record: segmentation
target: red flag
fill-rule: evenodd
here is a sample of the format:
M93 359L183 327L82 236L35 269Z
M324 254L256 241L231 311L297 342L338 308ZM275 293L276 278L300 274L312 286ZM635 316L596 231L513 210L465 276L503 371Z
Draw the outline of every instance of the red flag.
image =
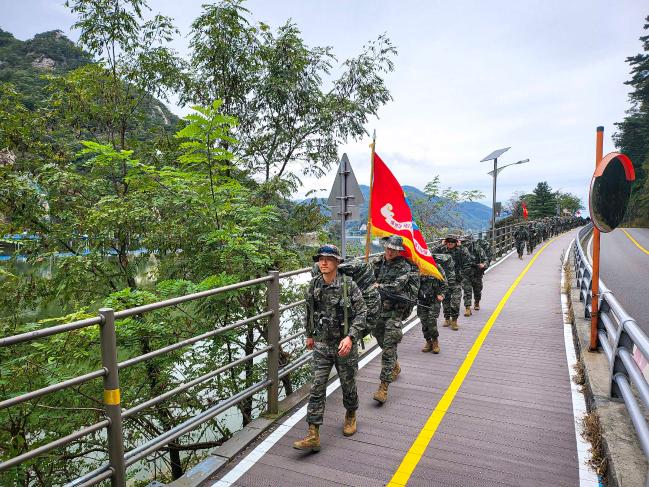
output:
M392 235L402 236L405 250L402 254L417 265L422 274L432 276L440 280L444 280L431 253L428 249L422 233L412 218L412 212L403 189L383 161L375 153L374 158L374 178L371 198L372 206L371 215L372 233L377 236L386 237Z
M523 218L527 220L528 218L528 211L525 200L524 202L523 200L522 203Z

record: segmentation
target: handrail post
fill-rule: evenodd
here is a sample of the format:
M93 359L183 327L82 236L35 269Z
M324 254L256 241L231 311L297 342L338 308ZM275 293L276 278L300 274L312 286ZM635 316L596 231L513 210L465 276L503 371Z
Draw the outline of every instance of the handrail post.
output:
M273 415L278 413L279 389L279 354L280 324L279 301L280 294L279 271L268 271L273 280L268 282L267 289L267 310L273 312L268 321L268 345L273 347L268 353L267 366L267 378L273 383L268 387L267 412Z
M103 379L104 391L104 406L106 415L110 423L107 429L109 463L113 472L110 483L114 487L126 487L126 469L125 465L120 395L119 376L117 361L117 352L114 309L108 308L102 308L98 311L102 319L100 327L100 339L102 363L107 372Z
M513 225L509 225L507 228L507 238L506 249L504 253L507 253L513 246L513 239L512 235Z

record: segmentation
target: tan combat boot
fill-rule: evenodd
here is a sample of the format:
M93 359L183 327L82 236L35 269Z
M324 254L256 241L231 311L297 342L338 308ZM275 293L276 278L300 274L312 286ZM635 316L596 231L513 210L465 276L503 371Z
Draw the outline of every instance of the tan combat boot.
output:
M355 434L357 430L356 413L355 411L347 411L345 417L344 425L343 428L343 432L344 436L351 436Z
M480 310L480 305L479 301L476 301L474 305L474 309L476 310Z
M382 404L386 402L387 400L388 387L388 383L383 381L381 381L381 382L378 389L376 393L374 394L373 399Z
M457 321L457 318L452 318L450 326L451 330L456 331L459 329Z
M395 381L399 375L401 371L400 365L398 361L396 361L394 368L393 366L392 377L392 381Z
M445 321L443 325L445 327L449 327L451 324L451 319L449 318L447 319L445 319Z
M440 351L439 343L438 339L434 339L431 344L432 348L432 353L434 354L438 354Z
M297 441L293 443L293 448L301 450L309 451L314 452L319 452L320 448L319 425L309 424L309 430L307 435L303 440Z
M430 352L432 349L432 342L431 340L427 340L425 345L424 346L421 351L424 352Z
M465 307L465 308L464 316L467 317L471 316L472 314L470 306Z

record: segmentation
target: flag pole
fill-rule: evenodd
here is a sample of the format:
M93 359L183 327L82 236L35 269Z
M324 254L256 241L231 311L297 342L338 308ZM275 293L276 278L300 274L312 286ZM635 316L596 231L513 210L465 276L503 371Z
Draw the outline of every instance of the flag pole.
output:
M372 225L371 219L372 211L372 198L374 179L374 161L376 138L376 130L373 130L373 136L371 146L371 151L370 168L371 166L370 181L369 197L368 208L368 218L366 228L365 259L366 263L369 259Z

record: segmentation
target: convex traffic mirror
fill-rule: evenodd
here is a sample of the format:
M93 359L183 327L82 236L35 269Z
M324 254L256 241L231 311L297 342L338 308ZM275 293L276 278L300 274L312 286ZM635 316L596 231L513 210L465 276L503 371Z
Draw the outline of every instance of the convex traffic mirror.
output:
M592 178L589 197L590 215L595 226L602 232L606 233L612 231L621 223L626 211L630 195L632 183L635 179L635 173L631 160L624 154L613 152L604 156L597 166Z

